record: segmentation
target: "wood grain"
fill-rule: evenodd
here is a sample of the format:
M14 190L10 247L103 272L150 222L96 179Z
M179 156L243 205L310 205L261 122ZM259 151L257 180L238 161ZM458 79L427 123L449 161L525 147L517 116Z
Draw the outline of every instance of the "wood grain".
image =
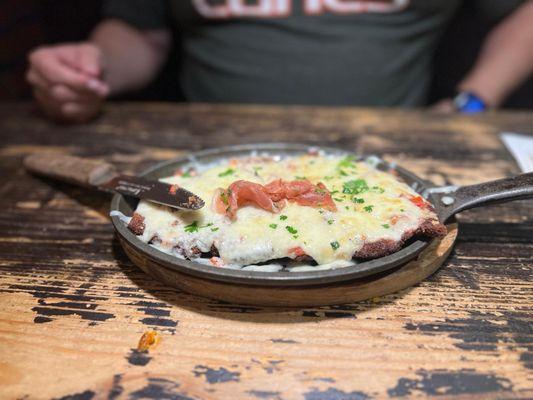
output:
M362 399L391 397L488 398L533 398L532 272L533 202L520 201L462 213L459 217L461 229L453 252L439 271L415 287L390 295L340 306L281 309L236 305L196 297L160 284L133 265L120 247L108 219L108 196L29 176L22 170L21 161L24 155L47 152L98 158L117 164L120 169L136 173L155 162L201 148L247 142L298 141L349 148L393 160L436 183L470 184L518 173L516 165L496 135L504 130L533 134L533 116L529 113L492 113L481 116L444 116L397 110L248 106L132 104L110 104L102 118L88 125L56 126L40 118L29 104L0 104L0 399L116 399L120 398L217 399ZM162 337L158 347L145 354L137 351L137 343L144 332L156 329Z

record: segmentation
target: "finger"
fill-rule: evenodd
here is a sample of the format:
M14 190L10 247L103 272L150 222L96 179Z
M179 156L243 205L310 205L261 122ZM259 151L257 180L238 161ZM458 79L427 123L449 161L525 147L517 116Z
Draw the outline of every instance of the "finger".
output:
M108 96L110 92L110 88L108 84L101 80L95 78L88 80L87 86L92 92L102 98Z
M34 68L30 68L27 73L26 75L26 79L28 83L29 83L33 86L42 90L46 90L50 87L50 83Z
M86 44L82 45L65 45L57 48L57 53L60 61L72 68L91 77L95 78L99 77L101 73L100 62L100 55L97 47L90 44Z
M34 89L33 93L34 97L39 104L44 113L50 117L54 119L58 119L61 115L61 105L49 98L49 96L44 92L38 89Z
M99 110L99 106L92 104L86 104L73 102L69 102L61 105L61 114L67 119L71 121L78 122L84 122L89 120L97 115Z
M90 92L84 91L76 91L65 85L53 85L49 90L50 96L55 100L61 103L70 102L85 102L98 101L97 95Z
M89 79L91 79L84 74L77 71L61 62L58 58L52 55L33 58L33 65L47 81L53 84L64 84L69 86L74 89L83 90L91 89L87 87Z
M88 74L95 78L98 78L102 76L101 54L99 50L96 46L92 45L83 45L79 50L79 58L81 66L83 71Z

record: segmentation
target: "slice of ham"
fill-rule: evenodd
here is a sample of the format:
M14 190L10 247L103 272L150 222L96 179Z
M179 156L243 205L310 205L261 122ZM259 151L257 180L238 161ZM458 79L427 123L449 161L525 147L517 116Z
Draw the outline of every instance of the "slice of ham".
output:
M242 207L248 205L253 205L270 212L275 213L280 211L284 206L286 200L295 202L300 205L318 208L323 208L332 211L338 211L327 188L321 183L314 185L310 182L306 180L296 181L285 181L278 179L266 185L262 185L257 183L241 180L232 183L227 190L219 189L215 192L213 203L213 207L216 212L227 215L231 219L235 219L237 210Z

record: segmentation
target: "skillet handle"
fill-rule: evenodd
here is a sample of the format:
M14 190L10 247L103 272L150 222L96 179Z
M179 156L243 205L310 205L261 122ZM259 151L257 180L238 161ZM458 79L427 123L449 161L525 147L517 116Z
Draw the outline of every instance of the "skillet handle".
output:
M433 192L434 204L436 205L437 211L442 222L445 222L455 214L465 210L493 203L497 203L530 198L533 198L533 173L527 173L512 177L473 185L456 188L452 188L448 191L437 193Z

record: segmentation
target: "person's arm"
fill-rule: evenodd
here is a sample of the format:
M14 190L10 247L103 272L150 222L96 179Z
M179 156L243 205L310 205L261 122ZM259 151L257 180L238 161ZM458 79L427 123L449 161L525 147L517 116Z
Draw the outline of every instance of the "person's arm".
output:
M140 30L118 20L105 20L96 27L89 41L77 43L42 47L30 52L27 80L33 86L34 96L47 115L54 119L69 122L80 122L89 120L98 114L104 100L107 96L143 87L153 79L165 61L171 42L171 35L166 29L148 30Z
M165 29L141 31L119 20L107 20L98 25L92 34L89 41L98 47L102 55L103 80L109 85L111 95L137 89L144 87L156 76L167 58L171 43L171 33Z
M490 107L498 107L505 101L506 97L533 73L533 1L529 0L493 29L485 41L481 53L474 66L458 86L458 90L475 93ZM452 108L451 101L439 102L436 108L445 111Z

